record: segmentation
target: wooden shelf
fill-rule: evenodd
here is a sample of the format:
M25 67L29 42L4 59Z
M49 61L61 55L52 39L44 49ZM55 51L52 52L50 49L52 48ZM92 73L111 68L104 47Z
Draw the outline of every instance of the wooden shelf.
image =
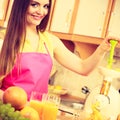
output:
M78 35L66 33L54 32L50 32L57 36L61 39L68 40L75 42L79 42L92 44L96 44L97 45L101 43L103 39L104 38L98 38L86 36Z

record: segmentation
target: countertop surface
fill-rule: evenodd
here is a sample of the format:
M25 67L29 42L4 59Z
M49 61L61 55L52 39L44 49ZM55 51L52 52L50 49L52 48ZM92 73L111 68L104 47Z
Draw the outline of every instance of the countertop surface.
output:
M77 99L78 100L74 99L68 99L68 96L66 99L64 96L64 99L62 98L59 108L59 110L57 120L73 120L75 113L79 113L79 116L81 114L83 110L84 104L79 103L82 101L80 101ZM79 120L83 120L81 119L84 117L80 116Z

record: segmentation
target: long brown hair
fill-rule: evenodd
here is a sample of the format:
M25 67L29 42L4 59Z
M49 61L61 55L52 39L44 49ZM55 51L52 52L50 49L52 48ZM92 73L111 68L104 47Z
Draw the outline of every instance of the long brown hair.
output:
M4 40L3 45L1 50L0 59L0 75L1 77L5 75L10 72L10 71L13 67L16 57L20 51L21 46L24 45L26 33L26 13L31 0L14 0L10 16L8 23ZM46 29L48 22L50 14L51 4L51 2L53 1L49 0L49 8L48 13L45 17L37 27L36 29L39 31L44 32Z

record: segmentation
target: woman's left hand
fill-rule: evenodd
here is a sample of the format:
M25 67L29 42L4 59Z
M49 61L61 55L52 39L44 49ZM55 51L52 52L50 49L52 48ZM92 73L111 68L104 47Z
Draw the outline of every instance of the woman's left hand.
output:
M117 40L119 45L120 43L120 38L114 37L109 37L111 36L107 37L106 37L100 45L100 48L105 52L109 51L111 46L110 41L111 40Z

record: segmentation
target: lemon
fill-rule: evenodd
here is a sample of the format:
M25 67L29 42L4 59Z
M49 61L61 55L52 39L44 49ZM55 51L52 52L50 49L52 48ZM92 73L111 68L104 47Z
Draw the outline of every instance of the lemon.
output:
M20 112L22 116L23 115L25 118L29 118L29 120L40 120L38 112L33 108L29 106L25 106Z
M57 90L62 90L62 86L58 85L56 85L55 88Z

